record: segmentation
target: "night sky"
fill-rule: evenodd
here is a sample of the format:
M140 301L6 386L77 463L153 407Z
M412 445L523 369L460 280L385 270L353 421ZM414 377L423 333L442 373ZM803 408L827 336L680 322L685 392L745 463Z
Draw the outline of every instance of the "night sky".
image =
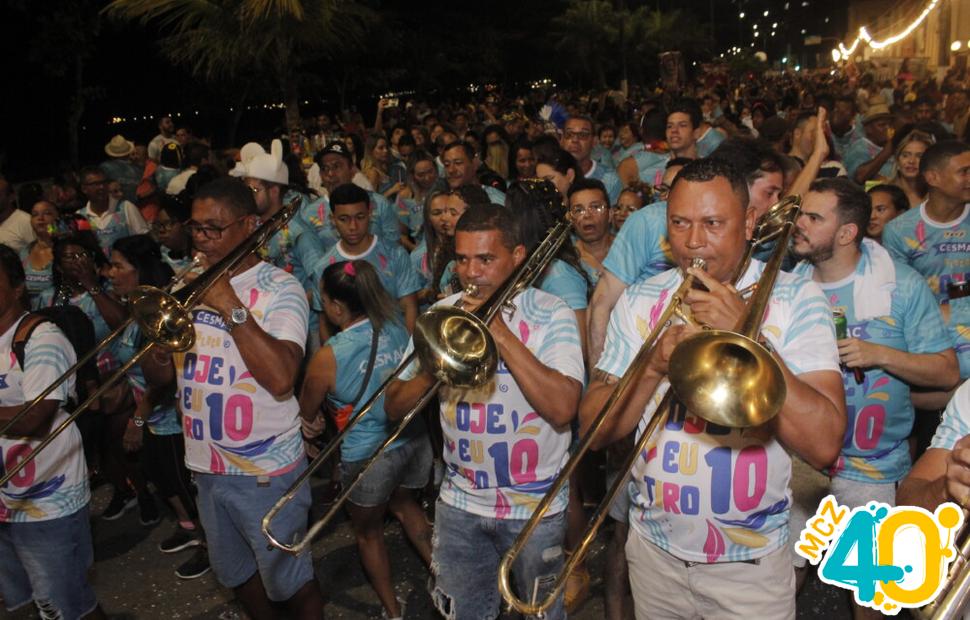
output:
M117 132L142 144L156 134L156 120L138 120L110 126L111 117L147 117L163 114L183 114L174 120L212 137L218 147L225 138L230 102L214 86L201 83L163 59L155 43L159 33L152 27L103 19L85 70L85 82L91 89L87 94L80 138L81 163L96 163L103 158L103 145ZM82 7L93 12L107 3L103 1L63 0L0 0L0 54L4 84L0 98L0 170L15 182L48 177L68 161L66 119L72 87L73 61L68 43L53 62L37 50L43 25L58 15ZM476 4L439 1L425 2L384 2L372 0L370 6L404 21L409 43L427 54L451 55L450 45L472 58L477 51L469 48L469 39L494 40L499 32L505 42L501 50L491 50L503 67L502 75L492 76L507 84L550 75L557 78L556 54L542 38L551 18L561 11L565 0L527 2L504 0ZM844 4L831 0L813 0L809 8L801 8L801 0L789 3L765 0L722 0L625 0L626 7L642 5L668 10L677 6L706 27L713 3L716 44L713 57L739 42L749 46L751 15L765 23L779 20L779 35L768 43L769 57L802 52L800 29L807 27L824 37L844 33ZM323 108L336 108L334 93L328 90L324 80L328 67L320 66L321 84L305 90L303 98L312 101L303 111L305 117ZM282 111L250 112L242 118L240 140L259 127L263 133L282 123ZM354 100L367 115L373 105L373 89L355 94ZM466 76L444 73L439 81L459 88ZM406 70L390 88L405 88L409 81ZM747 24L737 18L739 10L746 12ZM760 18L762 10L773 11L769 19ZM789 52L784 46L790 41L796 47ZM396 62L390 54L385 63Z

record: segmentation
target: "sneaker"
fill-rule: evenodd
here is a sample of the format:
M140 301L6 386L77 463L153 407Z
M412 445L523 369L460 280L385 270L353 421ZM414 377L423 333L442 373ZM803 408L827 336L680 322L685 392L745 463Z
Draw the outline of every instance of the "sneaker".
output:
M161 541L158 547L161 552L168 554L175 553L191 547L199 546L201 542L195 532L187 530L177 525L172 535Z
M191 580L203 576L211 570L206 547L202 547L195 552L192 557L176 569L175 573L178 578L185 580Z
M146 527L156 525L160 520L160 515L154 498L151 493L147 491L137 496L137 501L139 509L140 521L141 525Z
M115 490L115 491L109 504L102 514L101 519L107 521L113 521L119 519L127 512L135 507L138 502L137 497L131 491L122 493Z

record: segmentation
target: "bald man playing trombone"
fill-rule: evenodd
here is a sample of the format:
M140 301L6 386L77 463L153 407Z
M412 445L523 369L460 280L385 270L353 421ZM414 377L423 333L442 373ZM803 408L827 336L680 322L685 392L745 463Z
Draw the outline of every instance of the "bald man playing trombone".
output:
M788 548L790 450L819 469L837 458L847 420L831 310L817 285L799 276L780 272L768 301L759 339L779 364L786 395L777 416L755 428L731 428L702 420L673 399L674 406L635 464L629 486L632 505L626 550L637 618L693 618L736 617L795 618L795 580ZM755 224L743 177L730 163L706 159L690 163L682 169L669 195L667 215L668 238L677 267L628 287L612 312L605 347L579 410L584 432L605 404L644 341L662 313L688 272L699 285L684 294L684 304L698 323L719 330L735 330L748 308L731 282L742 261ZM635 430L640 434L669 386L668 362L675 347L700 329L685 325L672 325L660 337L648 362L636 369L631 392L608 418L593 447L603 447ZM753 260L735 285L742 290L761 279L766 264ZM701 375L717 373L721 361L715 359ZM706 272L689 266L695 258L706 261Z

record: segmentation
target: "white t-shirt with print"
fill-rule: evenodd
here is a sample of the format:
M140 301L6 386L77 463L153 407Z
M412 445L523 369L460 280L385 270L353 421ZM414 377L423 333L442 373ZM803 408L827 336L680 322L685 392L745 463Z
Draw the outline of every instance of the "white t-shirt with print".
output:
M80 431L72 424L58 436L30 463L25 466L0 492L0 522L35 522L52 520L73 514L88 504L90 496ZM0 337L0 406L12 406L30 402L75 363L75 352L70 342L56 326L49 322L39 324L26 342L23 371L12 350L13 339L19 320ZM0 436L0 471L9 471L39 444L40 440ZM74 378L73 374L46 398L62 402L50 428L55 428L68 417L62 405L74 392Z
M278 399L258 384L245 364L232 336L227 330L222 316L205 306L201 306L192 311L197 340L190 351L173 355L178 385L178 404L183 415L182 428L186 444L185 459L188 469L204 473L257 476L282 474L293 468L304 455L299 419L299 404L292 393ZM293 276L263 261L230 279L230 284L260 328L277 340L296 343L302 350L307 337L308 305L303 288Z
M570 425L556 428L540 417L526 399L504 362L500 360L496 376L484 386L475 389L443 387L439 390L440 410L444 441L444 460L447 468L440 495L442 501L455 508L480 516L499 519L525 519L530 516L567 460L571 436ZM508 327L541 363L580 383L584 383L584 366L575 314L560 298L530 287L514 298L515 312L510 316L503 310L502 317ZM557 514L565 509L569 489L565 486L547 514ZM413 362L401 375L402 381L415 377L417 364ZM461 293L444 298L435 305L454 305ZM412 351L413 340L405 356Z
M630 522L634 532L682 560L706 563L749 560L762 557L783 546L787 540L791 463L789 455L775 438L766 441L753 434L712 424L689 414L682 405L673 407L667 422L639 457L632 473ZM816 371L840 372L831 309L818 286L805 278L782 272L777 277L761 332L795 375ZM622 376L682 281L681 271L673 268L627 288L611 315L604 351L597 368L614 376ZM670 385L665 378L644 412L637 430L640 434ZM738 284L739 289L756 282L765 266L755 259Z

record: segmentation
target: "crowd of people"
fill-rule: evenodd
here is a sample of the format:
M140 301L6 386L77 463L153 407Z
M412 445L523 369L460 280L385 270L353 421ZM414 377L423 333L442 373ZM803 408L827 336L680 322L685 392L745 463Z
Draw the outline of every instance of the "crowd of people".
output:
M432 603L444 618L497 618L503 601L496 580L501 560L653 331L664 331L592 444L607 453L605 475L628 477L627 488L611 506L604 585L607 618L793 617L805 570L791 544L816 506L790 489L794 461L824 474L839 503L854 507L873 500L934 508L945 500L970 503L970 388L959 387L970 374L970 146L966 137L970 100L957 71L942 81L821 73L726 76L702 71L681 92L586 93L533 91L519 98L495 92L469 103L381 100L370 127L357 114L319 115L269 141L220 150L164 116L157 136L139 145L118 134L104 145L106 160L39 184L0 179L0 361L0 471L11 471L88 395L102 389L90 407L0 490L0 594L8 610L35 604L43 617L104 618L86 574L93 561L88 507L93 484L111 484L113 496L98 518L110 522L135 511L146 528L174 518L160 553L192 552L175 573L184 580L213 572L252 618L323 618L325 600L309 554L293 555L269 547L259 523L331 437L344 428L413 351L415 322L432 306L483 307L564 218L573 232L538 276L488 326L500 360L494 377L476 388L441 385L428 369L410 361L346 436L322 483L328 499L353 486L346 504L362 566L387 619L404 617L383 535L388 517L396 519L428 571ZM770 255L786 253L759 336L781 367L786 395L776 418L752 430L706 422L677 401L630 473L616 467L668 391L671 352L702 328L737 329ZM246 254L191 309L195 343L181 353L154 346L129 317L128 302L146 286L177 291L229 255L285 209L295 213L263 246ZM519 598L540 600L582 539L595 491L577 474L554 502L511 569ZM802 196L790 246L748 248L757 222L784 196ZM296 541L306 533L312 494L304 485L272 524L277 540ZM581 561L545 617L562 619L588 597L591 573ZM23 417L17 413L113 331L116 337ZM657 322L686 276L696 281L682 299L694 321ZM430 391L435 398L365 472L365 462ZM117 384L106 378L137 357Z

